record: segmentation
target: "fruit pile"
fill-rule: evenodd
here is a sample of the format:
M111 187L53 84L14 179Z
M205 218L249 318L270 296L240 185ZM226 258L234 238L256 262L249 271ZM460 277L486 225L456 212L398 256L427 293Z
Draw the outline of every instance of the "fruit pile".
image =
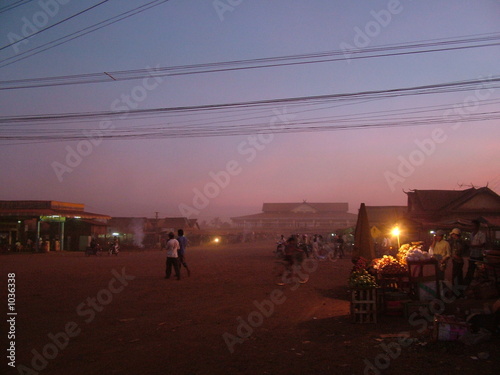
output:
M399 274L407 272L406 266L402 264L395 258L389 255L385 255L381 258L377 259L373 261L375 270L376 268L380 274Z
M358 271L361 270L365 270L367 269L370 262L367 259L360 256L357 256L353 258L352 261L354 265L351 271L352 272Z
M358 270L352 272L348 280L348 284L350 288L357 289L364 289L375 288L378 286L376 282L375 277L369 274L367 270Z

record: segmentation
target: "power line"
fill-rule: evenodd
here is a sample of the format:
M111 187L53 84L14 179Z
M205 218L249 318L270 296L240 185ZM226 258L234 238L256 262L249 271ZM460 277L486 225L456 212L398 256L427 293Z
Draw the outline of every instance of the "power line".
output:
M169 1L170 0L156 0L122 13L118 15L84 28L60 38L54 40L11 57L0 60L0 68L7 66L58 46L80 37L101 29L138 14Z
M109 1L110 0L104 0L94 5L75 14L66 18L47 27L41 29L25 37L20 39L15 42L8 44L2 47L0 47L0 51L5 49L18 43L28 39L34 36L53 28L59 25L85 13Z
M4 81L0 81L0 90L47 87L131 80L144 78L220 72L299 65L340 61L345 60L345 50L335 50L333 51L274 57L188 65L116 71L26 79ZM398 56L449 51L464 49L490 47L500 44L500 34L483 34L470 37L464 37L453 39L439 39L409 43L388 45L353 51L349 51L349 59L361 59Z
M65 128L60 126L76 121L80 122L99 119L103 113L92 113L53 115L23 117L15 117L16 121L10 123L8 118L0 118L0 139L4 145L61 141L74 141L97 137L103 140L122 140L225 136L255 134L332 131L423 126L437 124L446 124L462 122L482 122L500 119L498 108L499 99L491 99L482 101L483 110L468 112L466 116L454 112L444 116L444 111L451 108L456 108L456 105L440 105L399 110L388 110L339 116L326 116L294 121L286 121L275 127L270 126L269 121L262 122L248 122L251 118L213 122L209 119L212 114L230 110L259 110L269 104L284 103L298 109L306 105L327 103L329 99L340 100L343 104L345 99L359 102L360 98L367 99L364 93L342 94L318 97L288 98L284 101L269 100L256 102L234 103L219 105L187 107L185 111L171 112L169 108L137 111L128 114L127 121L142 118L152 118L181 113L192 116L193 110L195 114L203 115L204 120L200 122L189 120L183 123L178 121L159 124L134 124L117 128L113 126L104 129L80 128ZM431 89L449 89L447 92L477 89L480 83L485 90L494 87L485 85L485 80L476 80L393 90L380 90L378 99L391 97L395 91L409 95L429 94L439 92ZM500 78L487 80L498 84ZM494 110L487 111L487 106L494 106ZM29 132L24 126L30 125ZM293 111L293 116L301 111ZM253 118L262 119L264 115ZM42 125L48 122L48 127ZM33 127L34 122L39 126ZM371 99L378 98L371 95Z
M34 0L19 0L9 5L3 6L5 7L0 8L0 14L16 8L32 1Z
M491 88L495 88L500 87L500 77L493 77L486 79L481 79L401 88L355 92L351 93L332 94L298 97L283 98L219 104L210 104L190 106L168 107L148 109L131 109L127 111L127 116L148 115L157 115L167 113L189 113L203 111L211 111L230 108L246 108L259 107L282 104L291 104L316 103L340 101L396 97L412 95L423 95L465 91L477 89L479 85L487 85ZM96 120L104 118L109 118L122 117L124 112L108 111L100 112L89 112L54 114L48 114L21 116L4 116L0 117L0 124L28 122L32 123L37 122L70 122L91 119Z
M311 132L353 130L361 130L387 128L426 126L438 124L456 124L458 119L443 119L442 115L428 118L411 118L404 120L385 121L376 123L364 122L359 122L351 124L328 121L321 122L317 121L302 121L272 128L269 124L235 125L215 127L178 127L166 125L157 127L118 129L100 131L95 134L86 135L79 131L72 131L64 135L57 133L42 133L31 135L18 135L0 136L0 141L21 141L27 143L42 143L58 141L73 141L93 139L108 140L126 140L149 139L178 138L210 137L231 136L254 134L265 134ZM494 111L480 114L473 114L466 119L467 123L495 120L500 119L500 111Z

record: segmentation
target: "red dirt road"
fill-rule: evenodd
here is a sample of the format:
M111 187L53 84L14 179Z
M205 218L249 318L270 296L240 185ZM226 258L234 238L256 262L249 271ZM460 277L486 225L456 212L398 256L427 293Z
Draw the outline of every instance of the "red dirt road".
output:
M492 374L499 368L499 341L495 340L473 347L465 347L458 343L398 344L397 339L382 339L380 334L397 334L404 331L425 338L423 323L411 325L402 317L383 316L378 324L350 324L346 282L352 264L349 259L309 263L310 277L309 283L279 287L272 283L273 243L262 243L210 246L188 248L187 259L193 274L188 278L183 268L182 280L164 280L165 253L158 250L122 252L117 256L85 257L83 253L13 254L0 256L2 319L2 353L7 353L10 345L7 335L11 327L7 322L7 281L9 273L15 273L15 326L15 369L7 365L8 359L2 354L0 374L315 374L411 373L448 374L459 372L466 374ZM489 354L487 359L471 359L480 352Z

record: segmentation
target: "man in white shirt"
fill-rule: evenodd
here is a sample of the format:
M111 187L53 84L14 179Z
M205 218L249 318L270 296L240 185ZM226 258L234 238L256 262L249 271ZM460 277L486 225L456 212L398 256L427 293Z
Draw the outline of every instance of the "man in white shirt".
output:
M480 222L477 220L473 220L472 222L474 226L472 233L471 231L470 254L467 272L465 279L466 285L470 284L474 276L476 268L476 261L483 261L483 252L485 248L486 242L486 237L485 233L480 230Z
M180 280L180 269L178 259L178 251L180 247L179 242L175 238L173 231L168 234L169 239L165 245L167 255L166 262L166 274L165 278L168 279L170 278L173 266L175 274L177 280Z

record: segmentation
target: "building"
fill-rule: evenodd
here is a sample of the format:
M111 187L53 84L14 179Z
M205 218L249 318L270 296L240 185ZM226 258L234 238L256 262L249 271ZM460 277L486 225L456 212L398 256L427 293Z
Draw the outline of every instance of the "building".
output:
M54 201L22 200L24 201L0 201L0 245L3 251L8 250L48 251L53 250L84 250L88 244L91 236L106 236L107 221L111 217L106 215L87 212L83 204Z
M354 226L356 222L357 215L348 212L348 203L310 203L305 201L301 203L263 203L262 213L231 218L235 226L244 231L271 231L287 235L294 232L303 233L327 234L342 229Z
M474 187L464 190L414 190L406 192L408 199L408 208L407 219L413 223L414 227L414 232L419 234L422 240L427 236L429 231L438 229L449 230L456 227L469 232L472 227L472 220L479 220L486 231L490 242L498 242L500 239L500 196L496 193L487 187L476 188Z

